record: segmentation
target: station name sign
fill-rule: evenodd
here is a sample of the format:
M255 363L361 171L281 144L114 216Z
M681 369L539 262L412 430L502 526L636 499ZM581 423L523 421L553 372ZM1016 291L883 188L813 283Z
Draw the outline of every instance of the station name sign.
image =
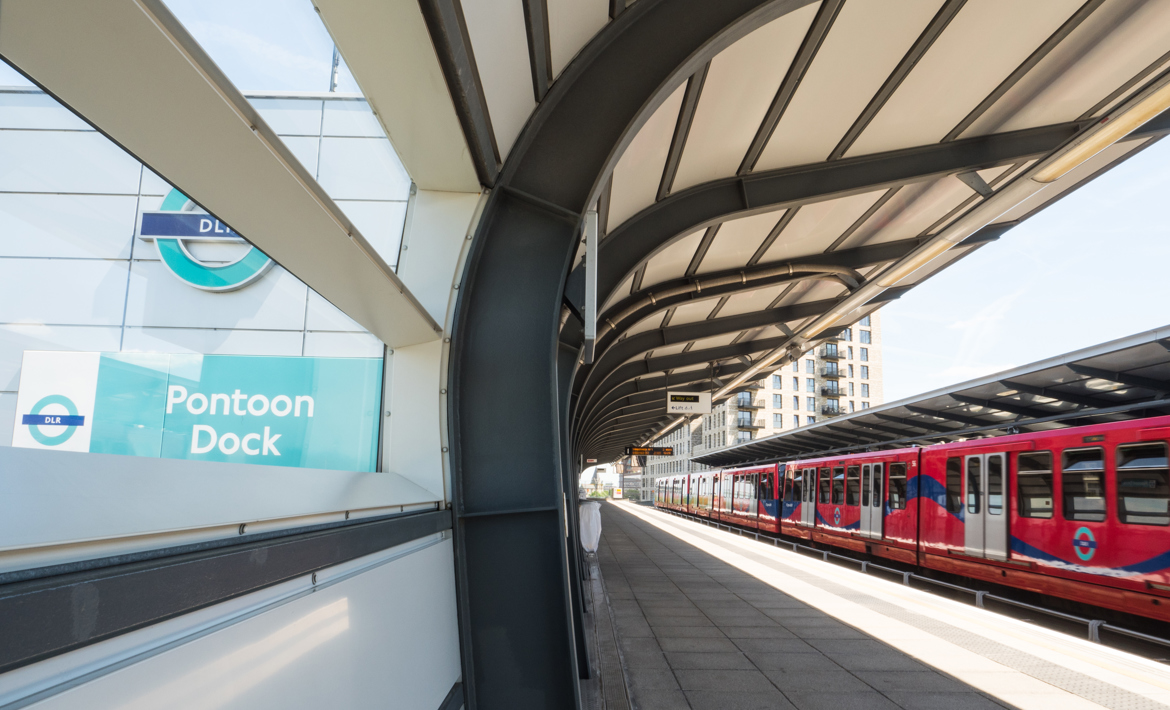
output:
M681 392L667 391L667 412L673 414L711 414L712 406L711 392Z
M625 456L673 456L673 447L625 447Z

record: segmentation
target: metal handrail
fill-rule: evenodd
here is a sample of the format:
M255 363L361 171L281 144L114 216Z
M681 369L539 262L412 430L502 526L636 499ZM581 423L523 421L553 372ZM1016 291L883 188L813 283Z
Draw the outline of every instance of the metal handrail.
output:
M1099 633L1101 629L1147 642L1170 647L1170 639L1164 639L1114 625L1101 620L1091 619L1030 604L990 593L904 571L848 556L765 535L765 539L771 539L774 546L791 545L794 552L803 550L820 555L825 563L831 557L859 564L862 572L867 574L870 568L901 576L904 585L909 586L912 579L921 581L973 595L977 608L985 608L985 599L1041 613L1068 621L1087 625L1087 640L1101 644ZM732 526L668 509L658 509L692 521L699 521L732 531ZM734 528L742 535L742 528ZM755 536L760 541L758 530Z

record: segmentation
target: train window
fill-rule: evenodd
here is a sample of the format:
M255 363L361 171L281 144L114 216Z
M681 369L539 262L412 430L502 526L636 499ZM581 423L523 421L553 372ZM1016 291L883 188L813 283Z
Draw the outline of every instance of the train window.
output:
M1004 506L1004 470L1002 453L987 456L987 511L989 515L1002 515Z
M1119 446L1117 452L1117 479L1118 515L1122 522L1132 524L1157 525L1170 525L1170 466L1168 460L1166 443L1151 443Z
M1069 450L1063 453L1062 476L1063 516L1068 520L1087 521L1104 521L1106 517L1106 503L1104 483L1104 466L1103 451L1100 447L1087 449Z
M827 468L821 468L819 475L819 502L822 504L829 504L831 501L831 491L832 481L830 477L830 470Z
M862 466L861 479L861 488L862 506L868 506L870 503L870 482L871 478L869 465ZM850 475L856 475L857 467L850 467Z
M832 504L837 505L844 504L845 496L845 472L843 467L837 467L833 469L832 481Z
M1052 454L1048 452L1038 452L1036 453L1019 453L1017 460L1017 491L1018 511L1019 517L1048 519L1053 517L1053 492Z
M791 472L791 479L788 487L785 493L785 502L803 501L802 492L802 481L803 477L802 472L794 469Z
M889 499L890 509L895 510L902 510L906 508L907 504L907 467L905 463L891 463L889 467Z
M846 505L859 505L860 490L859 479L859 470L857 466L851 466L847 468L846 485Z
M981 512L981 502L982 498L981 485L982 481L981 460L976 457L969 457L967 460L967 512L973 514L977 514Z
M765 472L759 475L760 484L759 487L759 498L767 500L776 498L772 490L771 480L772 478L769 472Z
M873 490L873 494L872 507L880 507L883 499L883 473L881 464L875 464L873 470L874 481Z
M945 507L948 512L957 513L962 510L962 498L961 494L962 478L962 459L958 457L947 458L946 469L946 490Z

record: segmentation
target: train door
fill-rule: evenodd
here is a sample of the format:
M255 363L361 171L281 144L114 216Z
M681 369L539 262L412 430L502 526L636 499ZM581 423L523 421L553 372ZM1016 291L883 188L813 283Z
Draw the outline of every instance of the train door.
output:
M816 469L812 468L807 468L803 470L804 482L803 490L804 496L801 508L801 524L805 526L815 526L817 484L816 473Z
M863 465L861 471L861 488L860 531L864 536L880 540L883 536L884 502L884 464Z
M966 507L964 519L965 553L972 556L1001 560L1008 559L1008 524L1006 486L1006 455L1001 453L965 456L964 497Z

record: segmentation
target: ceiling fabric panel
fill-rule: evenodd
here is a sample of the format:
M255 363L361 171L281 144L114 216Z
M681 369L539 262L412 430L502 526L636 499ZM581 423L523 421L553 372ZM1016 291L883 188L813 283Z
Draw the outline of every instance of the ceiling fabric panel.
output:
M609 20L609 2L605 0L547 0L551 58L553 77L558 76L569 62L592 37L595 33L601 30Z
M762 262L779 261L826 251L833 242L874 204L886 191L882 190L803 206L763 256Z
M678 117L680 106L686 89L685 82L654 113L633 139L614 168L607 231L611 231L627 219L655 202Z
M627 337L643 332L660 328L666 314L662 313L657 313L636 323L625 332Z
M1015 0L980 0L966 3L846 154L847 157L898 149L940 141L958 124L1082 4L1082 0L1048 0L1044 2L1019 2Z
M779 123L756 165L756 171L820 162L827 157L941 6L941 0L898 0L898 2L846 2ZM882 32L873 31L880 25Z
M842 249L917 237L950 211L975 194L972 189L952 175L934 181L905 186L900 189L845 241L837 248Z
M677 192L694 185L735 174L755 135L819 7L818 3L803 8L771 22L724 50L712 60L689 133L672 189Z
M712 298L689 303L676 307L670 321L670 325L682 325L706 320L710 315L718 303L718 299Z
M623 280L623 281L603 303L601 308L599 309L599 313L603 313L607 310L617 301L631 294L634 273Z
M691 350L702 350L731 344L739 335L739 331L727 334L701 339L694 341Z
M696 273L702 274L747 266L749 260L786 211L780 210L723 222L709 249Z
M1111 0L1099 8L1064 40L964 133L963 137L1032 127L1073 120L1087 112L1110 95L1115 89L1159 60L1170 46L1170 3L1160 2L1139 3L1126 0Z
M645 289L659 282L682 277L687 269L706 230L698 230L672 243L650 259L646 266L641 288Z
M846 287L842 284L838 282L826 280L809 281L804 290L798 298L792 301L794 303L804 303L835 298L845 295L847 291Z
M463 0L462 7L481 83L488 106L490 118L501 160L505 161L511 148L535 106L523 4L518 0L502 3L491 0Z
M766 309L780 294L788 285L777 285L730 296L719 313L720 316L734 316Z

